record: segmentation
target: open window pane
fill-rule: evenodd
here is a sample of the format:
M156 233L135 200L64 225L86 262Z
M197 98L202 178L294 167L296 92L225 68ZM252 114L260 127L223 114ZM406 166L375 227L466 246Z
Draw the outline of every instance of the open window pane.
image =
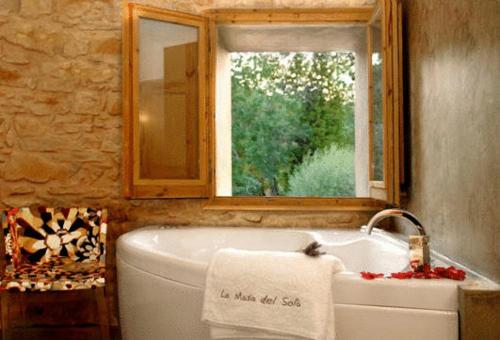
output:
M323 24L319 25L223 25L218 28L216 95L216 196L285 197L368 197L369 193L368 80L368 58L366 42L366 26L354 24Z
M165 22L146 18L139 18L139 123L140 179L194 179L199 178L199 161L198 90L198 28L196 27Z

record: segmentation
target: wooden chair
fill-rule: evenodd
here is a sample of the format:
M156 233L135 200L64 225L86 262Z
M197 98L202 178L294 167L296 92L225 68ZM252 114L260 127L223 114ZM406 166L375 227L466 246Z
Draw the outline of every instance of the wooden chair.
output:
M3 274L0 284L1 302L2 335L4 340L14 337L20 338L21 327L10 327L10 319L14 316L21 320L21 326L39 327L42 334L44 325L50 326L77 323L76 319L84 316L84 325L94 318L99 324L99 331L101 339L109 339L109 318L105 292L105 266L107 213L106 209L78 208L11 208L2 214L2 227L5 250L5 262ZM73 304L93 298L96 302L95 314L80 310ZM36 329L31 328L23 335L36 338ZM53 338L57 338L57 328L49 327ZM89 333L88 338L94 339L97 335ZM89 330L84 328L83 333Z

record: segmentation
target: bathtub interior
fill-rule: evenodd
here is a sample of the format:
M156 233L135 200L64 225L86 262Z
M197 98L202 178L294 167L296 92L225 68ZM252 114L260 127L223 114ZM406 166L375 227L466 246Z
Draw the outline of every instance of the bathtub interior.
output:
M272 230L256 233L255 230L249 229L217 228L190 228L180 229L172 228L164 231L156 229L149 230L150 233L140 233L134 241L142 244L158 251L167 252L180 257L202 262L207 262L218 249L227 248L233 248L249 250L269 250L270 246L273 250L282 251L293 251L299 249L310 242L314 240L313 236L303 232L279 230Z
M148 249L174 257L180 260L187 260L207 266L213 254L218 250L224 248L231 248L249 250L296 251L302 249L313 241L317 241L323 245L322 249L328 253L338 257L343 261L348 271L354 272L367 271L388 273L405 270L409 262L407 249L397 244L356 231L337 232L335 236L330 232L323 232L302 230L262 229L240 228L206 228L202 227L184 228L162 228L157 226L143 229L139 232L131 233L129 241L143 249Z
M325 244L324 248L326 252L340 258L344 263L347 270L353 272L370 271L368 272L386 273L397 272L405 270L408 266L409 262L408 251L405 249L376 239L366 238L359 239L341 244Z

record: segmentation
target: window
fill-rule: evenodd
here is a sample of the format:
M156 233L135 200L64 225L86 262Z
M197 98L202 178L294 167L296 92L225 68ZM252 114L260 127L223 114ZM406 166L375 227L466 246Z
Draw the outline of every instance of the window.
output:
M380 7L363 14L354 20L343 19L336 21L324 13L292 11L236 11L224 10L212 12L212 41L214 76L214 136L212 203L214 207L245 209L311 207L344 209L353 206L377 209L395 198L394 170L391 174L385 169L395 162L393 150L388 150L394 133L400 134L393 124L394 116L388 117L389 101L385 103L387 88L395 85L391 79L385 79L387 68L392 67L391 60L383 60L387 50L392 49L384 35L388 33L383 24L391 18L382 14L397 5L390 2L380 2Z
M217 126L215 131L220 140L216 145L216 165L219 179L216 183L216 196L317 197L369 197L369 177L367 164L369 157L368 128L368 64L366 26L352 23L317 23L312 24L280 25L222 25L217 28L217 101L230 96L231 101L216 109L216 119L232 123Z
M205 207L216 209L307 209L376 210L388 204L399 204L401 100L400 3L394 0L380 0L374 8L345 8L310 10L216 10L194 15L130 4L124 8L124 185L126 198L210 198Z
M127 198L208 197L208 163L206 102L207 46L207 20L196 16L151 8L136 4L128 4L124 9L124 86L123 93L124 125L124 191Z

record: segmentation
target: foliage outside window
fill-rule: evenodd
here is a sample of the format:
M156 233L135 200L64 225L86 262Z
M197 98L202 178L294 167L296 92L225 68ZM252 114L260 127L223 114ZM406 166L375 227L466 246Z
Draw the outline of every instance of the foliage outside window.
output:
M382 61L380 53L372 53L372 65L373 87L372 91L373 95L373 102L372 107L373 113L373 120L372 124L373 132L373 148L372 150L373 164L370 165L373 167L373 179L381 182L384 178L383 161L383 142L384 138L383 135L384 131L383 112L382 72Z
M281 53L263 52L259 53L232 53L232 178L233 196L317 196L322 197L355 196L354 145L354 69L355 58L352 52L301 52Z

